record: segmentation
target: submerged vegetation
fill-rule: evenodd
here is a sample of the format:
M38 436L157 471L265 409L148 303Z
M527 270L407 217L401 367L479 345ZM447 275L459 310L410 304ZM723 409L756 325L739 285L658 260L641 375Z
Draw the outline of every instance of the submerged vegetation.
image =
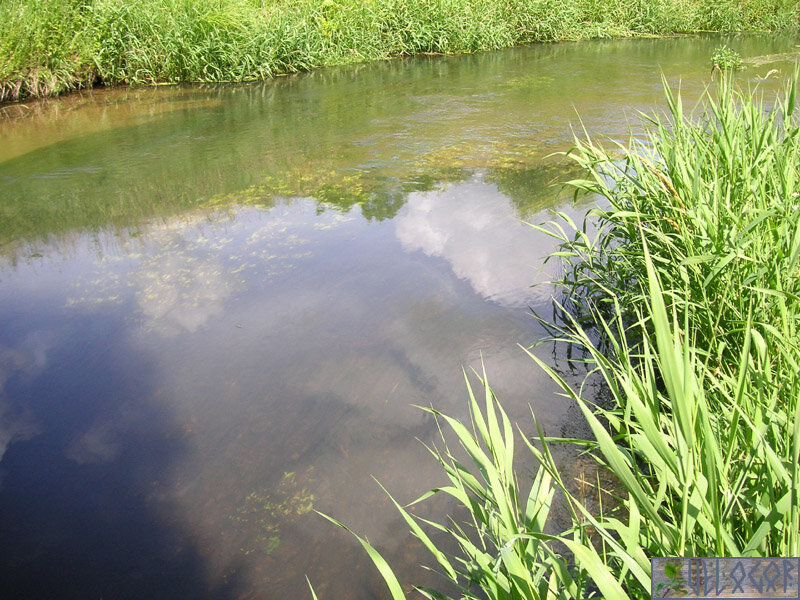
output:
M632 2L628 0L509 0L503 3L486 0L139 0L27 0L0 3L0 101L55 94L95 84L148 84L185 81L206 82L248 81L317 67L423 53L462 53L506 47L523 43L636 35L656 35L705 31L761 31L800 27L800 6L793 0L664 0Z
M590 373L583 385L573 387L565 376L530 354L580 407L593 433L592 441L546 438L540 429L535 444L521 438L540 465L532 479L515 469L514 429L483 378L485 404L478 403L470 390L470 424L433 412L448 432L434 453L450 482L421 498L442 493L455 498L468 515L442 523L426 521L397 505L412 531L430 551L446 581L456 583L461 598L650 598L650 558L656 556L797 556L800 551L800 207L800 120L797 115L797 73L791 86L767 109L760 99L735 91L727 78L705 97L702 114L684 114L680 97L666 92L671 119L651 118L648 137L610 153L590 141L579 141L571 154L590 176L570 185L603 199L604 208L593 213L591 227L576 227L566 216L542 229L557 237L567 272L561 282L563 318L555 340L578 347ZM598 463L596 502L590 504L562 474L551 451L555 443L580 448ZM556 493L565 499L572 523L557 535L546 522ZM389 566L367 542L362 540L396 599L405 597ZM585 383L599 379L607 393L600 404ZM452 555L435 542L442 535L453 537L458 551ZM419 590L428 598L450 597L432 590ZM451 451L447 443L453 434L461 446ZM602 491L600 481L614 482Z

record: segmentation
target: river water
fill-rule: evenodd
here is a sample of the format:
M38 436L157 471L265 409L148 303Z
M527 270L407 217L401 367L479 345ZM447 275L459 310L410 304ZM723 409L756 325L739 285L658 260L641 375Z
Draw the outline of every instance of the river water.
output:
M333 515L376 544L406 583L434 582L417 567L425 555L372 477L405 503L444 479L421 442L436 442L436 424L413 405L430 405L453 416L467 417L463 369L486 369L495 391L514 420L530 432L531 408L551 435L571 429L576 415L522 350L544 336L530 309L548 314L555 268L542 265L553 241L528 226L558 208L578 217L587 209L554 183L577 176L569 162L551 154L571 147L573 129L622 140L639 131L637 112L662 108L662 75L691 102L710 81L709 56L724 41L753 61L738 79L751 84L775 67L788 76L798 40L784 37L699 38L538 45L464 57L427 57L325 70L248 85L97 90L55 100L0 108L0 524L0 598L308 598L307 574L322 599L385 597L383 585L355 540L318 516L314 509ZM441 516L449 507L434 503L417 509L422 516ZM559 358L546 346L535 351L551 364Z

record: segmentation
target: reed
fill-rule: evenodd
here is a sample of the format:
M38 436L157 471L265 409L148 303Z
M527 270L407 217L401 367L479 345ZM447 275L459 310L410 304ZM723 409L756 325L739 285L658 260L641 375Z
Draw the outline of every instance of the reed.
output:
M736 556L741 555L795 556L799 550L800 411L800 335L800 120L796 111L797 73L792 83L768 108L758 94L736 91L729 76L706 94L702 114L685 115L679 95L665 94L671 119L651 118L649 137L612 155L590 142L579 142L573 156L592 176L571 184L578 189L602 197L608 206L592 215L600 232L592 238L581 231L561 238L561 252L569 266L564 283L565 340L580 344L612 392L613 408L586 412L598 441L589 445L596 450L604 435L593 418L602 417L615 444L601 452L630 495L627 504L647 517L648 555Z

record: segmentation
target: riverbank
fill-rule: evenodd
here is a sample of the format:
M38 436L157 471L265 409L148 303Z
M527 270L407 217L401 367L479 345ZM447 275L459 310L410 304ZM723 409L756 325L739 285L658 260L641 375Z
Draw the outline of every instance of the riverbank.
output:
M262 79L324 66L375 60L424 53L465 53L497 49L525 43L715 31L770 31L800 27L800 6L789 0L750 0L743 2L704 0L666 0L632 2L624 0L509 0L501 4L490 0L232 0L141 0L132 4L121 0L25 0L0 6L0 102L52 95L93 85L150 84L182 82L230 82Z

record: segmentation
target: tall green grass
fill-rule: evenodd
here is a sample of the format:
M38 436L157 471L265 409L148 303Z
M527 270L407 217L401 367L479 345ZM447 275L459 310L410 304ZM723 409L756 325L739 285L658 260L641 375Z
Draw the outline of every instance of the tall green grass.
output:
M0 3L0 101L52 94L95 83L218 82L257 79L324 66L422 53L462 53L501 48L531 42L704 31L770 30L800 27L800 6L792 0L506 0L261 0L24 0Z
M800 120L796 106L797 74L791 86L768 106L754 95L737 92L728 79L705 96L701 111L685 115L679 96L666 92L670 119L650 118L648 138L608 151L590 141L578 141L570 154L590 176L570 183L575 189L602 197L605 208L593 213L591 227L577 227L565 216L543 229L560 240L558 255L566 264L557 340L580 348L592 381L600 378L609 398L600 405L586 385L575 386L531 352L531 356L581 408L594 438L589 440L547 438L538 430L538 445L519 436L539 462L539 470L527 481L514 468L514 429L483 378L486 401L480 406L470 391L471 424L434 413L460 442L460 455L444 446L432 451L451 483L431 492L456 497L468 516L440 524L423 521L397 505L413 532L431 552L445 579L457 585L463 598L649 598L651 556L797 556L800 552L800 173ZM587 452L610 485L597 496L605 502L589 503L562 474L551 451L554 444L567 444ZM557 496L566 504L572 522L562 533L548 533L547 518ZM362 540L386 579L394 599L403 598L402 589L377 551ZM459 551L445 555L431 540L428 530L454 537ZM428 598L451 597L433 590L420 590Z
M800 120L797 113L797 75L787 91L768 106L756 95L735 91L727 77L719 89L707 93L701 115L685 115L679 96L666 92L671 119L652 118L648 140L630 143L618 157L589 142L579 142L574 157L593 177L572 183L579 189L605 198L609 208L596 212L598 235L561 236L561 253L569 262L565 283L569 338L584 347L611 390L617 407L603 414L637 484L625 488L641 497L636 500L641 513L671 517L674 526L651 532L659 541L650 549L668 554L797 556L800 549L800 462L800 375Z

